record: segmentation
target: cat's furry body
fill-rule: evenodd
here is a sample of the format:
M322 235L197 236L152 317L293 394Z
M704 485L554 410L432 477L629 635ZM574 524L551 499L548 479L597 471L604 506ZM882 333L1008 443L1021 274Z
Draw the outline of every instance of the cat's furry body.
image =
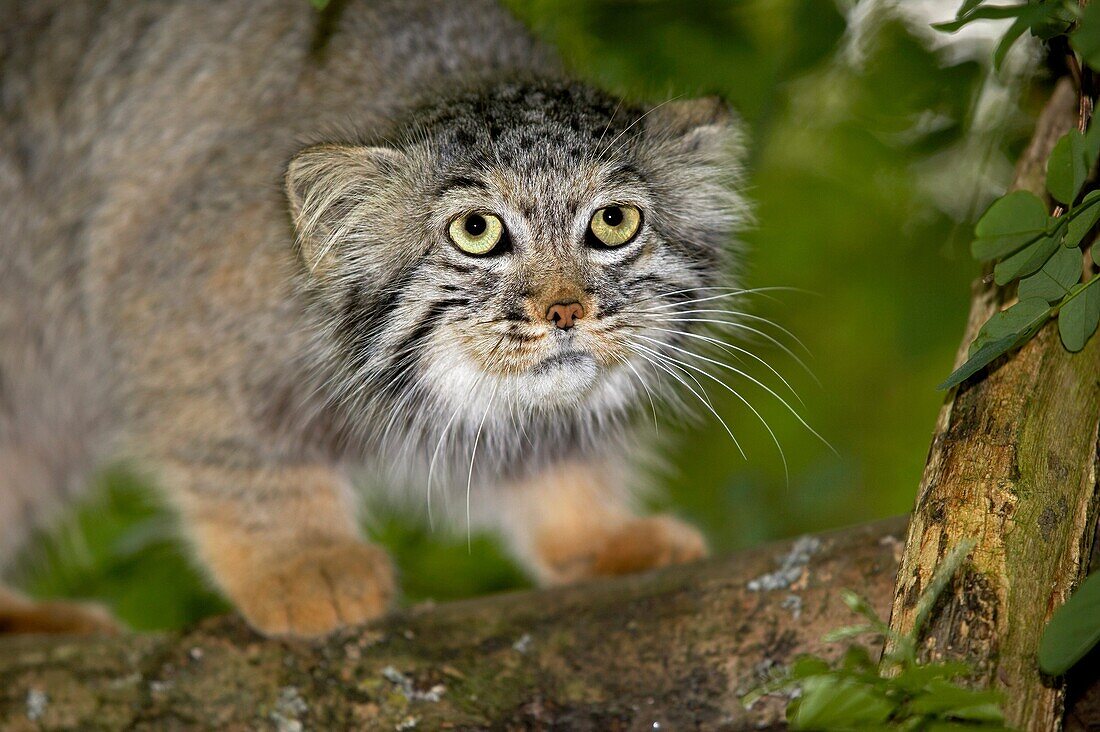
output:
M385 554L359 540L346 470L364 464L421 496L430 476L438 495L471 492L473 520L495 524L542 580L556 581L677 561L703 552L698 534L669 518L634 519L625 474L628 418L639 400L638 370L648 368L622 341L642 316L637 304L683 290L685 299L720 280L725 241L743 213L740 201L724 184L733 170L725 112L713 103L671 104L638 123L643 111L562 77L553 56L492 2L339 2L320 17L302 0L238 2L15 2L0 2L0 566L105 457L129 456L147 468L183 516L188 535L216 582L261 630L309 634L378 614L394 590ZM439 236L449 217L487 207L506 219L514 248L502 256L471 258ZM593 205L635 204L648 218L636 244L598 252L579 243ZM544 323L548 304L579 301L590 315L568 334Z

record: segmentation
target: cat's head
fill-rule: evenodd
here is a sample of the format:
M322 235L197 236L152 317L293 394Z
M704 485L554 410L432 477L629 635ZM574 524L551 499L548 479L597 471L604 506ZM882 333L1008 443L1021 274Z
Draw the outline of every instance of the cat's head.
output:
M644 397L642 382L665 379L655 354L677 356L667 348L692 348L668 317L677 305L707 293L706 288L728 283L730 238L745 216L745 205L737 192L740 137L729 110L715 98L676 100L647 109L633 107L585 85L561 82L491 84L416 108L382 139L316 145L303 150L290 163L286 180L302 261L315 294L331 315L331 333L346 361L347 393L400 406L429 406L444 421L453 413L465 421L485 420L485 415L620 413Z

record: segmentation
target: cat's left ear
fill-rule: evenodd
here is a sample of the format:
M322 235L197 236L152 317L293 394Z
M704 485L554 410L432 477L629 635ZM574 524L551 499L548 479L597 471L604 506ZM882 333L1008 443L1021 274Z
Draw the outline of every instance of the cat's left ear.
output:
M726 102L717 96L708 96L699 98L669 101L654 108L647 116L647 130L650 134L671 140L684 152L701 154L708 157L718 157L731 156L737 160L743 154L743 139L740 121Z
M401 152L391 148L345 145L321 144L304 149L290 161L285 178L285 189L297 234L298 244L304 260L312 270L336 255L342 241L351 236L378 206L379 200L386 200L393 188L393 181L407 165L407 157Z

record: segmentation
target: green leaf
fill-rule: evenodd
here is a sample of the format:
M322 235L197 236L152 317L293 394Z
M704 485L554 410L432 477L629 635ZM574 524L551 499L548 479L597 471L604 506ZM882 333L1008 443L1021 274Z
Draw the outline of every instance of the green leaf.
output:
M1006 310L994 314L981 328L970 348L970 355L974 354L979 349L989 342L1007 337L1022 337L1027 334L1022 330L1023 317L1032 306L1033 298L1028 298L1026 308L1019 308L1020 302Z
M1068 205L1073 203L1086 180L1091 162L1087 156L1085 136L1075 128L1059 139L1052 151L1048 161L1047 172L1047 187L1054 198Z
M841 667L844 672L855 674L866 674L877 675L878 666L876 662L872 659L868 650L863 645L853 644L847 648L841 662Z
M952 33L977 20L994 20L1010 18L1016 19L1003 35L994 54L994 68L999 69L1010 48L1020 36L1029 30L1038 37L1049 37L1068 25L1067 13L1060 2L1039 3L1031 2L1009 5L983 5L979 2L966 2L954 21L932 24L933 28L940 31Z
M910 713L924 715L936 715L963 720L987 722L1003 722L1003 714L1000 708L1002 701L1001 695L995 691L966 689L942 680L935 680L929 683L925 693L911 701L905 710Z
M975 225L975 240L971 246L974 257L982 261L1003 257L1044 235L1051 220L1047 213L1046 203L1028 191L1015 191L1004 196L994 202Z
M1081 276L1081 254L1079 250L1060 247L1039 271L1020 281L1019 290L1019 299L1040 298L1052 303L1061 301L1068 294L1073 285L1077 284Z
M868 619L873 624L877 626L885 625L879 616L867 600L857 593L846 589L841 591L842 600L852 612L859 614Z
M938 679L948 680L968 674L971 670L967 664L960 662L944 662L909 666L893 679L894 683L903 690L913 693L922 690L932 681Z
M1048 41L1057 36L1066 35L1078 18L1074 6L1067 7L1062 3L1054 2L1049 4L1052 8L1053 12L1045 18L1031 26L1031 34L1043 41Z
M1033 13L1033 8L1042 7L1024 3L1011 5L977 6L965 14L958 17L952 21L932 24L932 28L943 32L954 33L970 23L979 20L994 20L1010 18L1014 18Z
M318 11L323 11L329 4L331 0L308 0L314 9Z
M822 637L822 641L826 643L833 643L850 638L856 637L873 633L881 633L880 629L876 626L864 624L863 625L849 626L838 628L828 632Z
M997 284L1003 286L1017 278L1029 275L1041 269L1051 257L1060 247L1059 241L1052 237L1044 236L996 265L994 269L994 278Z
M1031 5L1027 12L1018 16L1002 36L994 52L993 59L994 69L999 71L1002 67L1004 60L1014 44L1025 32L1038 26L1044 25L1049 13L1045 6L1037 6Z
M1100 8L1091 3L1084 8L1079 21L1078 28L1070 35L1070 43L1072 47L1082 58L1086 64L1094 69L1100 68Z
M1063 344L1071 352L1081 351L1100 323L1100 288L1092 286L1100 277L1095 277L1088 282L1075 288L1060 306L1058 316L1058 326Z
M1038 656L1039 664L1043 671L1052 675L1060 675L1067 671L1100 641L1100 572L1095 572L1087 577L1069 599L1055 611L1044 632L1039 647Z
M945 389L958 385L994 360L1025 340L1042 326L1050 316L1053 307L1040 298L1029 298L1020 301L1007 310L994 314L981 329L975 342L981 341L981 345L973 351L967 361L952 373L938 388Z
M984 724L976 725L970 722L960 721L934 721L918 728L923 732L973 732L978 729L984 732L1017 732L1019 731L999 724Z
M803 684L802 695L788 711L791 728L797 730L846 729L859 726L882 725L897 707L878 690L868 685L835 676L820 676L809 679Z
M825 661L817 657L809 655L804 655L797 658L792 665L788 675L791 680L798 680L808 678L812 676L821 675L830 673L830 667Z
M1095 117L1093 122L1085 133L1086 153L1090 161L1096 161L1098 156L1100 156L1100 124L1095 123Z
M956 16L957 19L961 19L984 2L984 0L965 0L959 9Z
M1071 217L1066 226L1066 234L1063 242L1064 246L1075 248L1079 246L1089 232L1100 218L1100 190L1089 192L1082 200L1081 203L1070 212Z

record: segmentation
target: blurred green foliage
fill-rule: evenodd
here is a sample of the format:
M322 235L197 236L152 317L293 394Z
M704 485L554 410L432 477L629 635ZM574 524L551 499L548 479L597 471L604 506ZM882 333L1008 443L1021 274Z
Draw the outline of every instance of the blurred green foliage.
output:
M805 341L819 386L780 351L764 343L752 347L791 380L807 403L800 413L838 450L832 454L769 395L741 382L733 382L772 425L791 465L788 483L776 447L758 421L728 393L710 388L710 396L749 454L745 462L713 419L678 427L665 415L661 420L661 447L667 465L658 482L666 488L653 507L673 510L704 528L718 552L766 540L904 513L911 508L941 396L934 387L949 370L963 330L975 264L966 251L971 221L957 221L936 206L927 189L928 171L945 166L967 135L970 111L986 72L974 62L952 63L930 50L901 22L884 16L864 29L855 55L842 8L830 0L781 0L662 2L651 0L509 0L516 13L560 50L574 72L623 94L656 102L677 95L719 93L732 102L751 128L749 192L759 223L747 233L743 283L752 286L787 286L806 291L753 299L753 312L776 321ZM126 620L141 628L173 626L220 608L163 530L170 520L126 480L106 479L106 491L24 562L23 583L36 594L102 597ZM408 599L449 598L522 585L525 581L489 538L444 537L398 515L376 515L369 532L395 551ZM1018 146L1028 124L1017 121L990 144L997 150ZM962 218L972 218L993 194L959 189L946 196L972 200ZM68 533L84 534L75 549Z

